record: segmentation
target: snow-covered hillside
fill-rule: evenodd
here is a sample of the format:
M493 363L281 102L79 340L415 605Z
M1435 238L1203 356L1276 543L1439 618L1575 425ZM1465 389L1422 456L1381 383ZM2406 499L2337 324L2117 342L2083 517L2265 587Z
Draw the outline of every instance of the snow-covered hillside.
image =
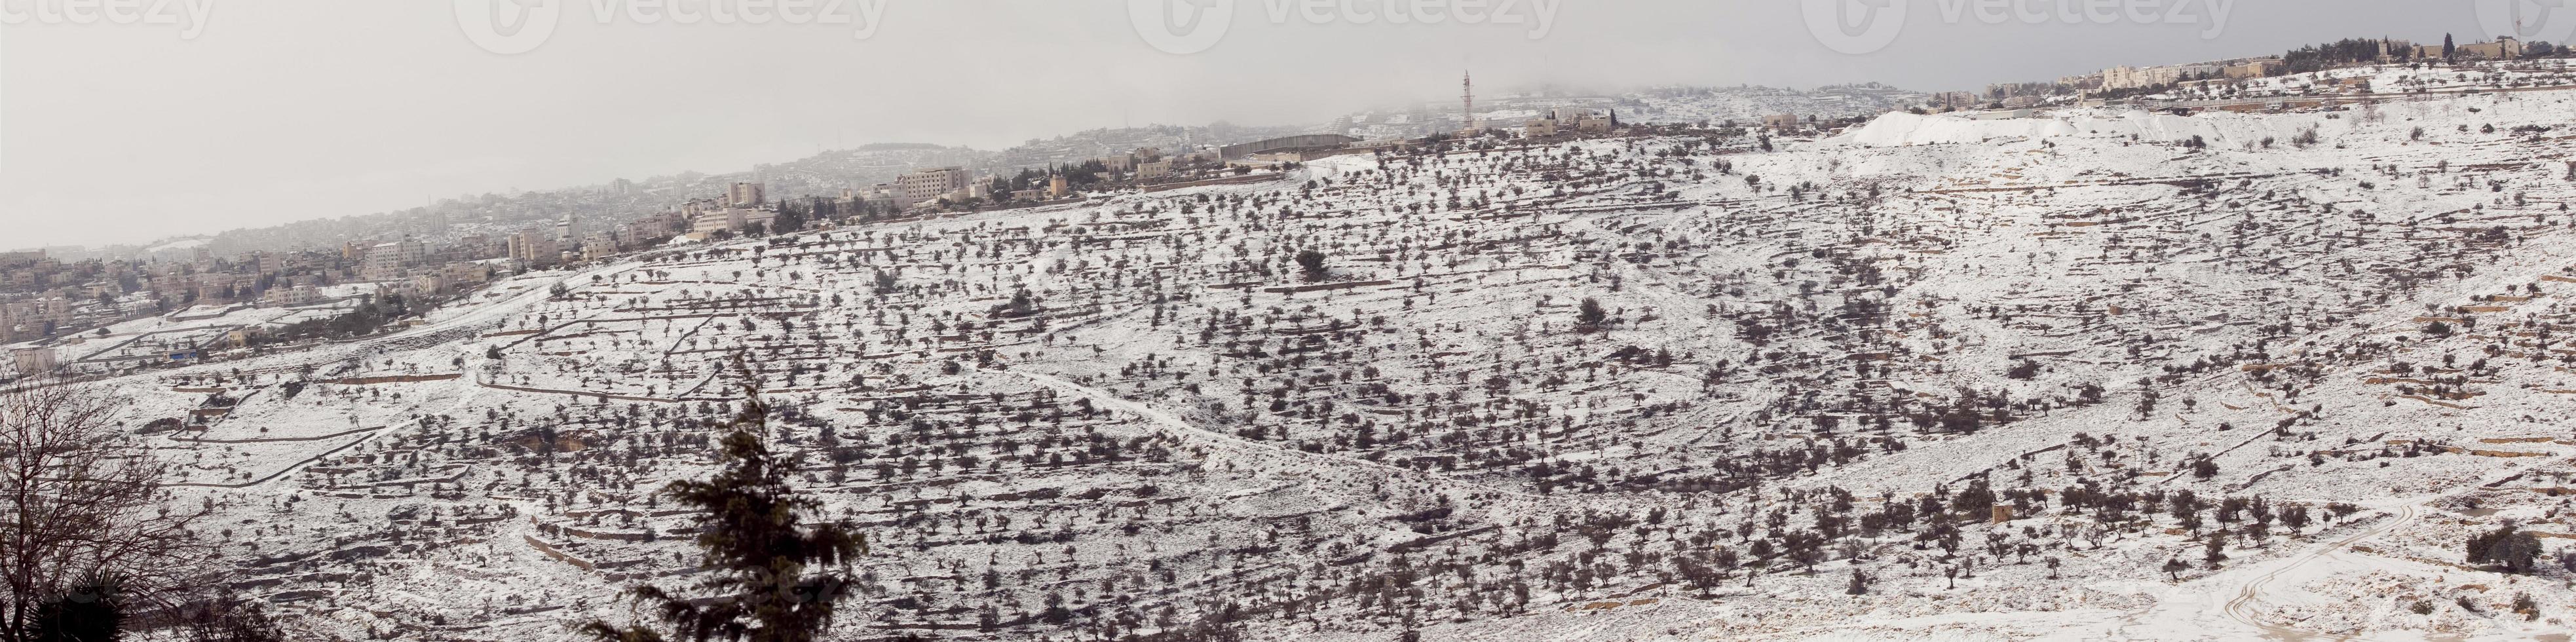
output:
M859 224L769 239L669 248L582 270L527 275L389 337L110 382L137 429L159 418L204 417L204 425L155 434L158 454L186 466L185 492L219 505L241 584L356 639L569 640L566 621L629 617L621 587L689 579L695 521L653 490L709 471L711 442L750 382L782 411L766 438L803 459L802 484L873 538L862 594L838 625L845 639L1179 639L1440 640L2244 639L2262 635L2565 639L2576 601L2556 558L2521 576L2472 564L2460 543L2509 519L2561 550L2576 388L2565 293L2576 287L2576 172L2567 159L2576 91L2436 96L2309 113L2178 116L2080 109L2009 121L1892 114L1834 138L1759 142L1683 128L1556 144L1483 141L1417 153L1321 159L1277 181L1108 197L1070 206Z

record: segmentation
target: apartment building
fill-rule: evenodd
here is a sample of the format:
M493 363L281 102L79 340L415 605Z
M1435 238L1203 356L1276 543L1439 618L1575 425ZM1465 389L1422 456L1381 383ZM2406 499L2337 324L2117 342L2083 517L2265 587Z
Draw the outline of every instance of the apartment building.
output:
M963 200L972 177L961 167L952 166L918 171L898 177L896 185L900 199L898 206L907 208L947 198L954 200Z

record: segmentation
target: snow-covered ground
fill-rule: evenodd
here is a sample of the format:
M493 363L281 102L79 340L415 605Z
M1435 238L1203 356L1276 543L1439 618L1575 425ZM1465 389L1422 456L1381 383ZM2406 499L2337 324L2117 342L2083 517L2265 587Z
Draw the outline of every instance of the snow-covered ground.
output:
M2566 639L2576 594L2555 557L2530 574L2505 574L2465 560L2462 542L2513 519L2557 554L2572 531L2561 494L2576 448L2566 292L2576 281L2576 175L2566 162L2573 91L2429 96L2325 112L2181 116L2080 109L2003 122L1895 113L1833 139L1756 141L1671 135L1318 160L1283 181L1115 196L1076 206L864 224L782 238L670 247L606 267L515 277L387 336L114 381L132 426L186 417L154 442L225 515L242 585L351 636L473 640L569 639L568 620L630 617L616 591L637 582L686 583L694 521L652 491L709 472L709 445L748 382L781 411L765 437L804 460L803 484L872 537L863 590L839 625L842 637L1387 640L1408 629L1432 640Z

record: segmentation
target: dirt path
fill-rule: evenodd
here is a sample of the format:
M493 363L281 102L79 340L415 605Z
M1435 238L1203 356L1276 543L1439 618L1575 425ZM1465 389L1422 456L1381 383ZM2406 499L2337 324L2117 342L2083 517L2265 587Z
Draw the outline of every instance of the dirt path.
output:
M2512 479L2530 472L2568 463L2576 456L2559 456L2531 466L2506 469L2489 476L2480 483L2464 485L2457 490L2412 498L2385 507L2393 516L2380 524L2282 561L2272 563L2275 567L2246 580L2223 605L2222 611L2229 619L2260 631L2265 638L2295 642L2309 640L2352 640L2365 638L2348 635L2319 633L2263 621L2261 606L2275 601L2269 596L2276 593L2284 579L2303 567L2361 542L2383 536L2420 520L2430 504L2465 494L2487 490L2488 486Z
M2267 638L2289 641L2298 641L2318 638L2349 640L2355 637L2338 635L2331 636L2268 623L2261 620L2259 606L2266 602L2263 595L2286 575L2317 559L2345 549L2357 543L2384 535L2419 520L2425 504L2443 496L2430 496L2396 506L2393 517L2372 528L2299 555L2277 568L2257 576L2240 588L2222 610L2229 618L2258 630Z
M364 430L365 434L345 444L292 463L268 475L249 482L237 483L202 482L174 482L160 484L165 487L183 487L233 489L243 489L265 484L343 451L366 442L376 435L382 428Z
M1488 485L1482 483L1348 457L1311 453L1253 441L1199 427L1167 412L1119 397L1112 393L1047 375L1010 370L989 371L1019 377L1050 388L1083 396L1104 408L1129 413L1191 441L1207 443L1218 448L1252 456L1252 467L1272 468L1261 463L1266 460L1272 463L1301 460L1325 463L1335 467L1355 467L1367 469L1390 477L1428 481L1438 485L1464 486L1492 494L1499 499L1513 499L1546 503L1544 497ZM1314 469L1295 471L1294 475L1315 481Z

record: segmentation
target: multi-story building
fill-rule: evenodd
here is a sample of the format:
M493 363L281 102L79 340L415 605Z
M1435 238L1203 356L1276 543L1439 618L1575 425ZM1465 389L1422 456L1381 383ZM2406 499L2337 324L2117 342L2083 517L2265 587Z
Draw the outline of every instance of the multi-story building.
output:
M891 183L878 183L864 190L851 190L852 206L863 204L869 207L880 209L901 209L904 205L900 188Z
M725 204L736 206L752 206L764 204L766 200L764 184L752 182L738 182L732 184L728 191Z
M625 243L636 244L646 243L652 240L666 238L680 233L689 221L676 212L664 212L629 221L625 226Z
M460 262L444 265L438 273L445 278L449 284L478 284L490 281L492 269L490 265L484 262Z
M427 258L426 244L408 237L396 242L378 244L368 248L363 257L362 278L373 281L391 280L402 277L405 269L422 264Z
M625 243L620 237L618 230L604 230L591 231L581 239L581 245L586 255L592 252L597 252L603 255L616 252L624 247Z
M2226 66L2222 71L2222 75L2229 79L2245 79L2265 77L2278 72L2285 65L2281 58L2258 58Z
M549 266L558 262L562 250L549 232L535 228L529 228L511 236L509 242L509 258L527 267Z
M318 289L311 285L299 285L291 287L274 288L268 291L265 299L272 304L282 306L292 306L308 304L318 300L319 294Z
M241 269L245 269L257 274L276 274L282 272L285 268L285 258L276 252L260 251L253 251L240 256L237 262Z
M409 287L412 295L426 297L443 296L450 293L450 283L444 276L437 274L424 274L410 278Z
M965 191L971 180L970 174L961 167L951 166L918 171L901 176L896 183L900 199L897 206L907 208L947 198L954 200L964 200Z
M1930 101L1934 106L1947 108L1962 109L1973 108L1985 103L1976 92L1953 91L1934 94L1930 97Z
M63 297L51 296L40 298L18 300L0 306L0 335L5 335L8 340L19 340L47 336L73 320L74 301Z
M728 232L740 232L749 225L749 211L738 208L723 208L701 214L694 224L692 231L699 233Z
M1543 137L1567 132L1594 133L1607 133L1613 129L1614 117L1586 109L1560 109L1551 109L1540 118L1528 121L1524 126L1525 135Z

